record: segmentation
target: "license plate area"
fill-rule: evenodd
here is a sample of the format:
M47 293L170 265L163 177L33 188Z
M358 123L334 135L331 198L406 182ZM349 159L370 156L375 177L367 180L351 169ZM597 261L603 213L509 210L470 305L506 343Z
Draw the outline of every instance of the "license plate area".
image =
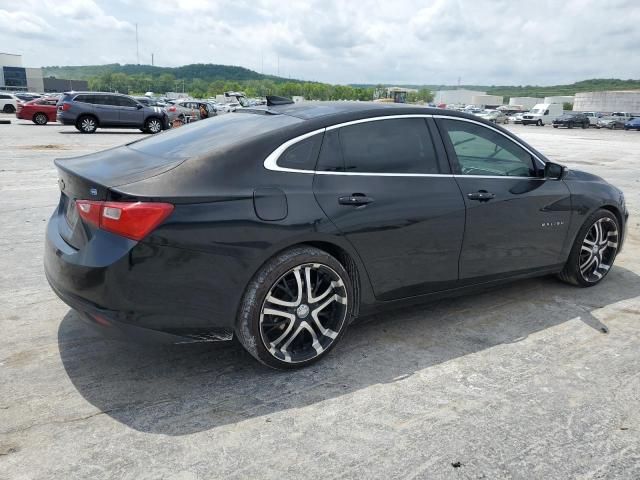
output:
M68 198L65 194L64 199L65 197L64 215L67 223L72 232L74 230L77 224L79 218L75 202L75 200Z

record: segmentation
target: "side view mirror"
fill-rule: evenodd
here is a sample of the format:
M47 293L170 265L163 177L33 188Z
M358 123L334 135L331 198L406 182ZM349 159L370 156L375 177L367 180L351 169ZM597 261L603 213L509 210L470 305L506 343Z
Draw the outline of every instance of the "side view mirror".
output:
M143 107L143 105L139 104L137 104L136 108L138 109L142 109Z
M565 166L551 162L546 162L544 172L544 178L552 180L560 180L566 175L567 169Z

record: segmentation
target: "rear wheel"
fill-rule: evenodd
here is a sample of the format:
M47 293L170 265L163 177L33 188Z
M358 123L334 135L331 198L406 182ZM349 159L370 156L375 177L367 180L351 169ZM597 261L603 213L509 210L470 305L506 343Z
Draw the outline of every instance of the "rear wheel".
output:
M619 247L620 235L620 228L616 216L608 210L599 210L590 216L579 231L566 264L559 276L561 280L574 285L585 287L596 285L606 276L613 264Z
M569 129L572 129L574 125L573 124L572 122L568 122L568 125L567 125Z
M13 105L9 104L5 104L3 111L5 113L13 113L15 112L15 108Z
M151 117L146 120L145 125L145 130L149 133L154 134L158 133L162 131L162 123L160 119L156 117Z
M587 122L583 122L582 125L582 129L587 129L589 127L589 123Z
M312 247L296 247L278 255L264 265L247 287L239 313L236 329L239 341L259 361L272 368L287 369L303 367L317 361L328 353L343 335L353 311L353 289L351 281L345 269L334 257L323 251Z
M48 120L47 116L43 113L36 113L33 118L33 122L38 125L44 125L46 124Z
M96 131L98 124L97 120L95 117L88 115L84 115L77 119L76 127L80 132L85 133L93 133Z

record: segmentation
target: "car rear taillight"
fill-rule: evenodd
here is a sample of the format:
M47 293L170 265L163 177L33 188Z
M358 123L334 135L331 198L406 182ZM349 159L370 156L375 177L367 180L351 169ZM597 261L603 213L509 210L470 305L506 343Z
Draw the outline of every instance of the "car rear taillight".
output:
M174 208L173 204L150 202L112 202L81 200L77 200L76 204L80 217L87 222L103 230L135 240L140 240L146 236L169 216Z
M66 102L64 102L60 107L59 105L58 110L61 111L67 111L71 109L71 104Z

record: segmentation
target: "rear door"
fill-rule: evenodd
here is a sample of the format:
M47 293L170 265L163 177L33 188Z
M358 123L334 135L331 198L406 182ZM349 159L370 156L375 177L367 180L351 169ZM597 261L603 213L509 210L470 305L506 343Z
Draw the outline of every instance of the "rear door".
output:
M131 98L123 96L118 97L119 109L119 123L123 126L127 126L142 127L144 118L144 110L140 104Z
M377 297L382 300L402 298L442 290L456 286L458 279L458 260L463 235L465 208L460 191L446 164L440 162L437 152L442 152L442 145L435 142L425 117L414 116L409 118L389 117L359 121L336 128L329 128L325 134L314 177L314 192L322 209L355 248L363 261Z
M97 114L100 126L117 126L119 123L119 97L115 95L92 95L96 116Z
M462 282L472 282L503 276L513 273L530 271L556 265L562 262L561 253L570 221L570 192L562 180L546 180L541 174L544 167L530 152L499 131L483 124L461 119L439 119L438 123L456 174L455 178L463 194L467 209L465 233L460 260L460 278Z

